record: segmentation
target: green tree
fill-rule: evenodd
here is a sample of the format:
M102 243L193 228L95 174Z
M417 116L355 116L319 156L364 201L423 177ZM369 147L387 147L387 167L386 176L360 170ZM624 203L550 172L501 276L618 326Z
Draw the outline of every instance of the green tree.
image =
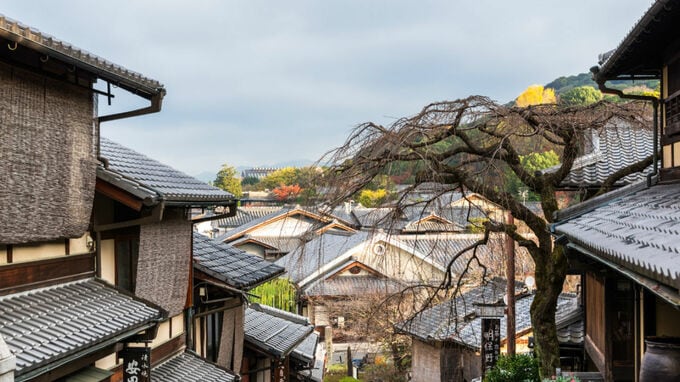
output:
M568 90L561 94L560 95L560 103L567 106L573 106L580 105L584 106L600 101L603 97L602 93L598 90L591 86L580 86Z
M244 187L257 185L260 181L257 177L251 176L250 177L246 177L241 180L241 186Z
M297 183L297 169L293 167L286 167L275 171L271 173L259 181L262 188L271 190L282 185L291 185Z
M542 153L533 153L523 156L519 156L521 164L526 171L531 174L544 169L558 165L561 162L559 156L553 149ZM529 191L529 189L511 169L506 170L507 184L506 190L510 195L519 196L520 200L540 201L540 196L533 192ZM526 191L526 195L522 193Z
M294 313L296 313L296 288L288 279L278 278L264 283L249 291L249 294L253 295L252 302L258 303Z
M220 170L219 170L213 183L214 186L231 193L238 198L242 196L242 192L241 181L238 179L237 174L235 167L231 166L227 164L223 164Z

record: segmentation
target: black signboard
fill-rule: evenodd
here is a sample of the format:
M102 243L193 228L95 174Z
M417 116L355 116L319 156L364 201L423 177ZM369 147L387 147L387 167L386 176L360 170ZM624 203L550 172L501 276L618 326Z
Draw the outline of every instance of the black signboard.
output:
M123 359L123 382L151 382L151 376L150 359L151 349L149 348L127 348L121 351L120 355Z
M501 332L501 323L500 319L482 318L482 341L481 345L482 349L481 353L482 359L482 375L483 375L496 365L500 354Z

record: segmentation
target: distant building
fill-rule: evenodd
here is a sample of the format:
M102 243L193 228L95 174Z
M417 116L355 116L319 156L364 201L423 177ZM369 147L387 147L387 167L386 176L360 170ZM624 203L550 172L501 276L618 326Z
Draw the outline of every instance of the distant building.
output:
M258 167L254 167L256 168L247 169L241 172L241 179L249 178L253 178L262 179L276 171L280 168L272 168Z

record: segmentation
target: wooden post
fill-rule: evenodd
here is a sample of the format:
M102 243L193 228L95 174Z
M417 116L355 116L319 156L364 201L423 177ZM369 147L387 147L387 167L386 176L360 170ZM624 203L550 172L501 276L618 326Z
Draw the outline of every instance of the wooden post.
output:
M347 352L347 376L353 377L353 368L352 359L351 348L348 343Z
M507 353L508 356L514 356L516 352L515 333L516 333L515 316L515 244L510 235L506 234L505 246L506 250L507 262L506 272L507 282L507 322L506 327L507 331L506 335ZM507 214L506 224L510 225L514 224L514 218L509 210Z

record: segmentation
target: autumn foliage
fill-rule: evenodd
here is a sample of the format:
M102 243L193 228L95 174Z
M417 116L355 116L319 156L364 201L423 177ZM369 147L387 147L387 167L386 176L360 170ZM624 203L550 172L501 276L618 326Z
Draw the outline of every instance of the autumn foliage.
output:
M277 200L282 201L294 199L300 195L303 189L297 184L289 185L281 184L272 190L272 192Z
M517 97L516 101L516 106L521 107L525 107L533 105L550 104L555 104L557 101L554 89L549 88L545 88L540 85L531 85L522 93Z

